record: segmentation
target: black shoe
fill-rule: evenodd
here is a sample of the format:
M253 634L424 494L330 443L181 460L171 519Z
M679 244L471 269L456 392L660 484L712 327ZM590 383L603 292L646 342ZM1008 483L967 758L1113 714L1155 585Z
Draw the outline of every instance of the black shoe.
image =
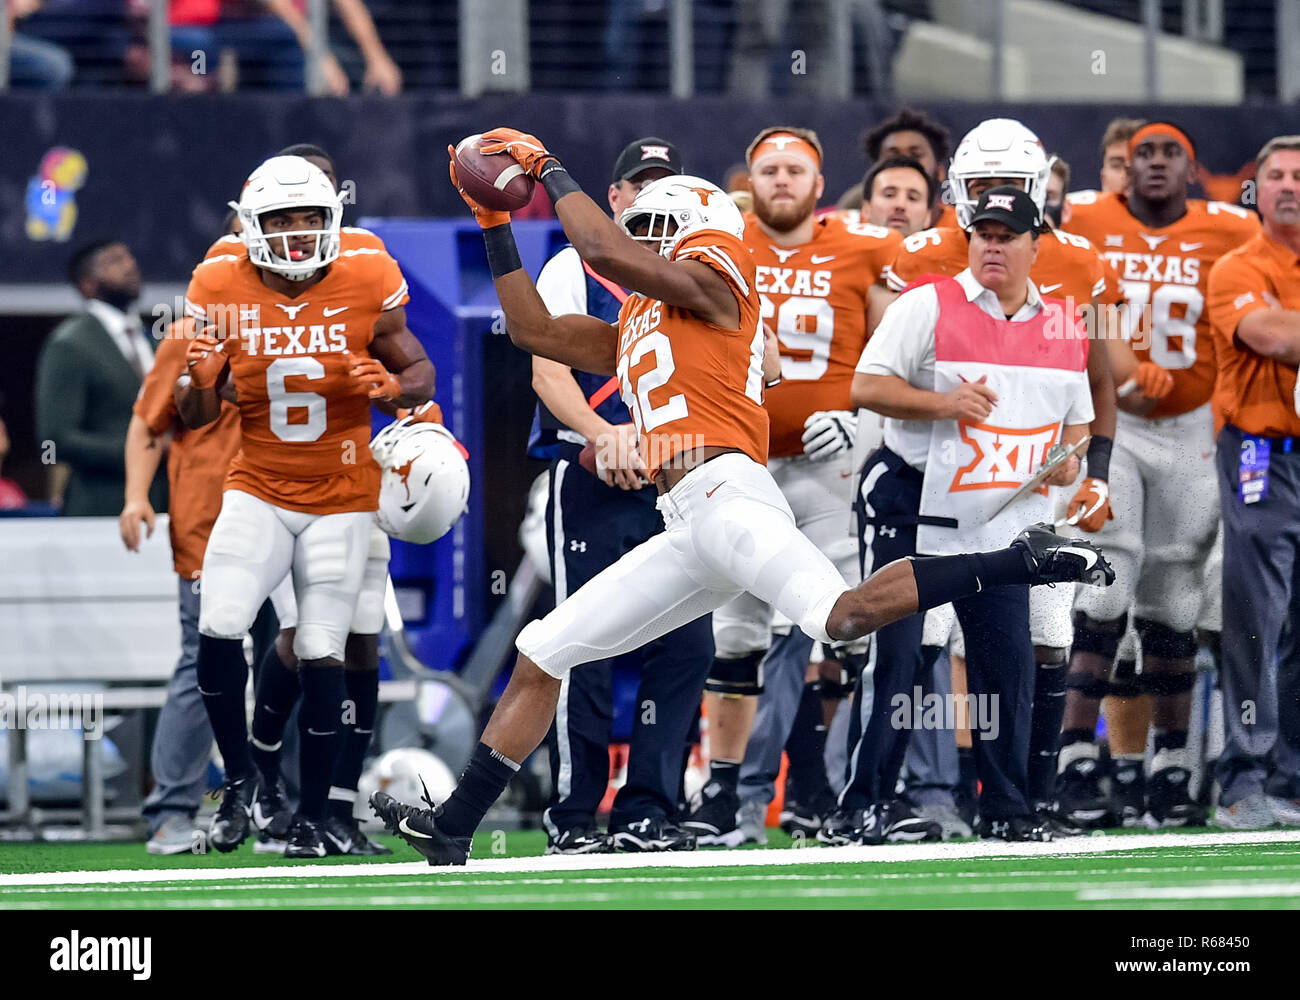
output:
M321 825L312 820L299 815L294 821L284 852L285 859L313 859L326 857L327 851Z
M1180 766L1169 766L1153 773L1146 782L1146 804L1145 823L1151 828L1191 826L1204 826L1208 821L1208 814L1206 809L1189 796L1190 770Z
M1050 842L1053 838L1052 831L1043 825L1035 816L1016 816L1000 819L981 819L978 825L978 834L981 839L995 839L1011 842Z
M693 831L674 824L667 817L655 816L633 822L611 829L614 845L619 851L638 852L691 851L697 848L697 836Z
M1012 548L1020 550L1031 573L1031 585L1076 582L1096 586L1109 586L1114 582L1115 573L1098 548L1090 542L1058 535L1052 529L1050 524L1039 522L1021 532L1011 544Z
M825 821L835 809L836 805L834 794L828 788L809 805L787 799L779 815L779 826L787 835L795 836L796 832L805 837L815 836L822 827Z
M1146 810L1146 792L1142 760L1111 759L1110 770L1110 811L1123 827L1134 827L1141 824Z
M223 785L221 803L211 821L209 829L209 843L220 852L227 853L236 849L247 837L250 831L250 815L249 802L254 788L249 778L236 782L226 781Z
M894 799L881 805L879 810L880 824L885 842L900 843L934 842L942 840L942 828L937 822L917 816L908 802L902 799Z
M1057 801L1061 814L1070 822L1086 829L1100 829L1114 826L1116 821L1108 800L1101 790L1101 766L1094 757L1083 757L1072 760L1057 778Z
M744 834L738 824L739 799L737 794L729 790L717 781L708 781L701 792L699 801L680 826L693 833L699 845L737 847L744 841Z
M293 813L288 804L286 791L283 779L278 779L273 786L263 780L260 784L252 806L252 821L257 830L272 840L286 840L293 822Z
M1035 818L1039 825L1050 831L1054 839L1084 836L1086 831L1066 818L1055 803L1038 803L1035 807Z
M424 800L430 804L428 808L414 807L398 801L383 791L376 791L370 795L369 804L376 815L383 820L386 828L400 837L427 859L430 866L465 865L473 842L471 837L451 837L437 827L436 820L442 813L442 806L435 806L425 791Z
M355 819L346 820L334 815L329 815L323 825L324 844L327 854L334 855L369 856L391 855L393 851L388 847L370 840L362 830Z
M546 855L560 854L573 855L613 853L615 841L611 835L601 832L597 827L572 827L562 831L556 839L548 835Z
M867 843L878 844L884 841L877 811L874 805L870 809L853 808L838 806L825 820L821 828L816 835L818 841L825 844L836 846Z

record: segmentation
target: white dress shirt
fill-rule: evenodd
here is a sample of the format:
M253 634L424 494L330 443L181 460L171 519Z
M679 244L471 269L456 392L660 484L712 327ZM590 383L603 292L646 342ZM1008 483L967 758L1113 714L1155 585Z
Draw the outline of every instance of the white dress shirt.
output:
M916 388L934 392L935 376L935 327L939 314L937 291L932 283L904 292L886 309L877 328L863 351L856 370L867 374L897 376ZM933 421L884 418L884 444L914 468L924 471L931 439ZM955 276L967 299L995 319L1005 321L1006 317L996 293L979 284L968 267ZM1028 299L1011 318L1010 322L1022 322L1035 318L1043 307L1043 300L1032 280L1027 282ZM1065 424L1088 423L1092 417L1075 403L1067 416Z
M153 368L154 352L144 334L139 318L133 313L128 314L100 300L91 299L86 301L86 310L102 324L128 363L134 370L138 365L145 375Z

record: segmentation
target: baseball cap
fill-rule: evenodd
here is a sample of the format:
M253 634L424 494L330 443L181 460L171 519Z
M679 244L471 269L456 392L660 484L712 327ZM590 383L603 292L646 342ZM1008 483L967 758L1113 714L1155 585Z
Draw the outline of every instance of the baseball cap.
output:
M1005 224L1013 233L1020 234L1037 229L1041 224L1041 218L1037 205L1028 193L1010 185L1000 185L985 192L980 198L971 221L971 226L981 221L995 221Z
M654 137L647 137L633 141L623 149L616 161L613 173L613 183L630 179L644 170L654 168L665 169L676 175L683 173L681 156L676 146L660 138Z

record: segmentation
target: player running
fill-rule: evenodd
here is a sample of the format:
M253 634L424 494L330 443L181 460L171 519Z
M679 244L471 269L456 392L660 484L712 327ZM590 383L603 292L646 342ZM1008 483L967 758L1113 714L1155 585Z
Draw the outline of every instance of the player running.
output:
M205 326L187 351L188 374L176 384L177 407L186 425L198 428L216 417L224 384L233 381L241 417L241 449L230 466L221 509L203 559L198 682L227 771L222 803L211 825L210 840L218 850L231 851L247 836L254 781L244 711L245 664L241 641L259 605L291 570L299 613L292 651L299 661L302 692L301 802L292 839L319 843L347 688L343 672L345 639L362 588L381 473L369 452L369 403L376 398L408 408L426 400L432 392L434 370L405 324L406 282L393 258L374 248L340 248L341 199L322 170L298 156L269 159L249 176L238 205L248 255L218 254L197 266L186 295L186 313Z
M990 585L1104 578L1110 571L1098 551L1035 526L1002 551L892 564L851 590L833 563L796 529L790 507L766 468L768 423L763 405L764 343L755 267L741 241L744 222L722 190L700 178L670 177L648 184L616 224L590 199L536 137L503 127L487 134L483 153L507 152L546 187L570 241L598 272L632 290L615 325L586 315L549 316L521 264L505 212L488 212L461 191L484 232L488 260L512 340L523 348L584 371L619 374L625 400L634 414L649 477L657 484L666 531L623 556L542 619L528 624L517 639L519 655L510 680L455 791L442 806L416 809L377 791L370 800L378 816L433 864L465 864L476 827L523 761L546 736L563 676L584 662L626 652L747 592L769 602L816 641L855 640L892 621Z
M1194 144L1185 131L1167 122L1152 122L1137 130L1129 141L1129 194L1081 192L1071 196L1072 228L1092 241L1119 272L1128 304L1124 333L1139 361L1130 393L1123 397L1110 487L1116 519L1102 527L1098 541L1115 561L1120 585L1106 594L1083 590L1078 594L1061 751L1059 796L1063 810L1087 825L1107 825L1117 818L1102 791L1095 732L1100 698L1111 689L1117 651L1133 605L1133 623L1142 651L1142 672L1127 682L1152 697L1155 754L1145 788L1145 821L1152 826L1200 825L1206 814L1189 796L1190 759L1186 744L1195 671L1195 627L1204 589L1202 572L1220 522L1210 401L1216 370L1205 295L1209 271L1218 258L1256 236L1261 226L1244 208L1186 197L1196 171ZM1128 734L1129 776L1140 779L1145 732Z

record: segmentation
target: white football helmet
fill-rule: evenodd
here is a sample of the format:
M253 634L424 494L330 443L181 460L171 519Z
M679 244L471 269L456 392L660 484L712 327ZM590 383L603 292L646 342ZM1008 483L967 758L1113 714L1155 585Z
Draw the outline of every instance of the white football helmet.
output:
M678 241L690 233L704 229L714 229L729 233L738 238L743 238L744 223L739 209L726 193L709 181L691 175L673 175L655 180L641 188L633 204L622 212L618 221L625 231L662 255L670 258ZM632 235L632 229L637 223L649 219L648 231L642 236ZM676 223L670 230L669 221Z
M982 122L964 136L950 162L948 180L955 202L955 210L960 226L968 229L979 199L969 195L968 183L971 179L992 177L1023 180L1025 189L1037 205L1041 217L1044 209L1050 172L1050 162L1038 137L1021 122L1011 119L990 119Z
M456 779L447 764L428 750L414 747L403 747L387 751L366 768L359 781L356 807L357 819L366 822L374 819L367 804L371 793L383 790L401 803L423 808L423 793L427 790L430 799L439 805L449 798L456 785Z
M462 448L451 433L442 425L429 422L414 422L408 417L382 428L371 443L371 453L381 468L382 478L376 522L385 533L400 540L421 544L432 542L446 534L466 510L470 486L469 470Z
M265 161L252 172L241 193L240 201L228 203L237 213L242 225L241 235L253 264L295 281L304 280L339 257L342 208L341 197L321 169L300 156L276 156ZM265 214L279 210L305 208L321 208L326 220L320 230L298 230L269 236L262 231L261 219ZM287 237L306 234L316 236L315 253L297 260L290 258ZM281 253L272 252L272 242L278 240Z

